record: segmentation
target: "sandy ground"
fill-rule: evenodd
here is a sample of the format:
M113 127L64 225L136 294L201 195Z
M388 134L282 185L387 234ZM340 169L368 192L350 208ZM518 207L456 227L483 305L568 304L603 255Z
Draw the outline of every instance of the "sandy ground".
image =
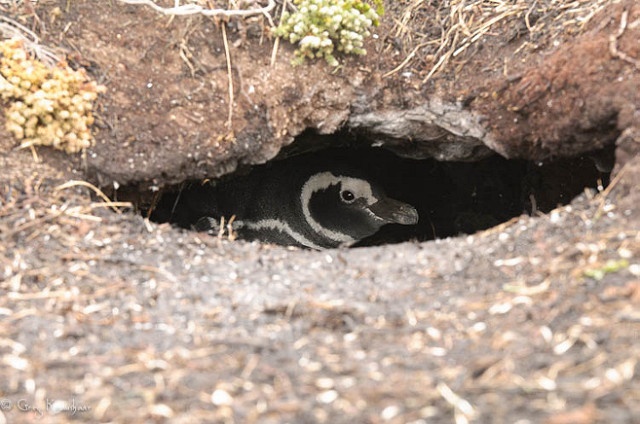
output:
M2 395L11 402L22 400L43 409L48 398L87 407L89 411L55 413L55 406L44 412L47 422L68 420L132 422L170 418L178 422L413 422L449 422L466 418L481 422L637 422L640 389L638 382L640 281L637 258L640 248L637 181L639 169L637 160L609 191L590 200L585 196L543 218L522 217L495 229L469 237L424 243L316 252L227 241L162 226L145 225L141 217L111 212L91 201L88 189L78 187L52 192L59 179L42 180L49 170L35 167L39 175L22 188L3 185L2 236ZM7 422L31 422L36 412L20 412L16 407L2 412Z

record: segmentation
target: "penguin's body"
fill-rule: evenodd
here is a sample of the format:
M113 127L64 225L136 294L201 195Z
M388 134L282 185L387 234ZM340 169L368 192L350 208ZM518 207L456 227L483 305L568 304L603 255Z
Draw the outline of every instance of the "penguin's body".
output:
M331 162L288 159L266 166L254 168L249 174L209 185L196 186L182 194L190 215L184 218L198 230L217 233L221 216L228 222L233 215L232 227L240 238L318 249L351 245L377 232L379 228L388 223L411 225L418 222L418 214L412 206L387 197L380 187L359 170L337 160Z

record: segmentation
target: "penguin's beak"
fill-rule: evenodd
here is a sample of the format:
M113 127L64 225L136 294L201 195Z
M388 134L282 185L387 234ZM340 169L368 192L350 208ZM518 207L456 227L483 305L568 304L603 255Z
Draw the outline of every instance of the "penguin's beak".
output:
M408 204L389 198L384 198L369 206L369 209L375 216L387 223L395 223L405 225L413 225L418 222L419 216L415 208Z

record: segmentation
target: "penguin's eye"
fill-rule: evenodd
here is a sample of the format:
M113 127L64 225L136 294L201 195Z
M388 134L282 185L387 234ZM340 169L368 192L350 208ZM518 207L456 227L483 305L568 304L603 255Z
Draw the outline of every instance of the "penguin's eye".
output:
M355 198L355 196L353 192L348 190L345 190L341 192L341 197L344 202L349 203L353 202Z

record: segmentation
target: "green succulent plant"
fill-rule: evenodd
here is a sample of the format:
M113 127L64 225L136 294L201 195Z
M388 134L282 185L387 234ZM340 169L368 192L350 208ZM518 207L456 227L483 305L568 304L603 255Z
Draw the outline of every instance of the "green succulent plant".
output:
M364 0L293 0L298 9L293 13L285 12L278 27L273 30L274 34L298 45L295 55L294 64L302 64L308 58L323 58L332 66L338 66L338 62L334 55L335 51L351 54L362 55L366 54L364 47L364 39L371 35L370 28L379 25L380 17L383 13L382 0L374 0L370 3Z

